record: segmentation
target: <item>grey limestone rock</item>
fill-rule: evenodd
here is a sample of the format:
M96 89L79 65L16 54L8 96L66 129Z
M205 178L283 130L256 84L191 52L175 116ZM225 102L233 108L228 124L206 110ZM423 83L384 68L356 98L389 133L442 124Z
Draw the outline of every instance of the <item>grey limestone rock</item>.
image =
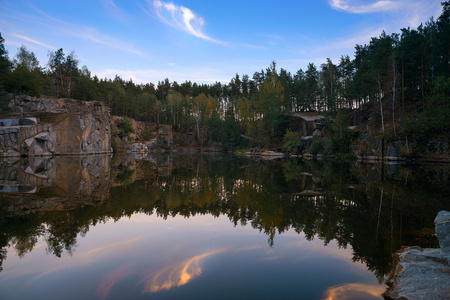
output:
M450 212L444 211L440 211L435 220L436 230L441 249L423 249L417 246L411 247L403 247L395 256L395 266L387 283L389 287L384 295L385 299L405 300L408 299L450 299L450 267L448 263L450 240Z
M439 241L441 252L442 257L447 260L447 264L448 263L450 256L450 212L446 211L440 211L435 219L434 224L435 222L435 230Z
M95 154L111 152L110 112L106 105L95 101L87 102L68 99L59 99L43 96L38 99L34 97L24 96L18 96L11 100L10 106L16 114L16 118L0 120L0 156L45 156L71 154Z

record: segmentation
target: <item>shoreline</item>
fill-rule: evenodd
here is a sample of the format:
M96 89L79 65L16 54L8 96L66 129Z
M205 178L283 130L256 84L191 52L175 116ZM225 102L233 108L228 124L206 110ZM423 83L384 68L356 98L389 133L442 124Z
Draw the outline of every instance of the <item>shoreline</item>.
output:
M450 295L450 268L449 264L450 252L450 212L444 210L439 212L435 220L436 235L438 237L440 248L422 248L417 246L403 247L394 254L394 266L388 279L385 283L389 286L382 296L387 300L429 299L447 299Z

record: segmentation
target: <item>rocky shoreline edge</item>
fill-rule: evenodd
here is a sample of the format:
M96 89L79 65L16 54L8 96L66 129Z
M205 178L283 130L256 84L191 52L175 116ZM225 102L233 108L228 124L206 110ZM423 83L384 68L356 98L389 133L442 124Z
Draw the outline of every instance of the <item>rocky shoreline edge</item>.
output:
M388 287L387 291L383 294L384 299L392 300L431 299L450 299L450 268L449 264L450 252L450 212L446 211L440 211L434 221L436 234L438 238L440 247L436 249L428 248L422 248L417 246L407 247L403 247L394 255L394 267L386 283Z

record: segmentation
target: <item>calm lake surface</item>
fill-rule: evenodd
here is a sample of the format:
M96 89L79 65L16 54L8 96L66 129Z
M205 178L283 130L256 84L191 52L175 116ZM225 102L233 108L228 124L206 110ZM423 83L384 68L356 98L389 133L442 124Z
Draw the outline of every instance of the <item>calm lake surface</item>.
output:
M118 157L100 156L41 158L0 161L0 299L379 299L387 287L382 283L392 268L392 254L403 245L418 245L424 247L437 247L433 221L439 210L450 208L449 167L439 165L411 166L291 160L267 161L231 156L196 156L162 155L141 157Z

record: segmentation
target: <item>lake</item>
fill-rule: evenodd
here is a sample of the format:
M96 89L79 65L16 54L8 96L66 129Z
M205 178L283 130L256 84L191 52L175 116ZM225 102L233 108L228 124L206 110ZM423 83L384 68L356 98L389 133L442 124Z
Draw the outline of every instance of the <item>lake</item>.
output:
M434 234L434 218L439 211L450 207L449 167L440 165L409 166L382 164L343 163L289 159L270 161L227 155L165 155L140 156L102 156L4 159L0 160L0 299L380 299L386 287L383 283L392 268L392 254L403 245L439 246Z

